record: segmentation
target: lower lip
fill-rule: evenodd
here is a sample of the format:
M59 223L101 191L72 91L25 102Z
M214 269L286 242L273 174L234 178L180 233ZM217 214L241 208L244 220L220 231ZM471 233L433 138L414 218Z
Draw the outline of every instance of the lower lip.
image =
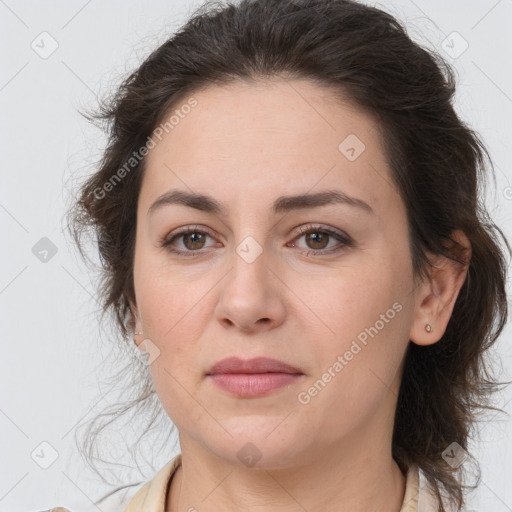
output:
M302 377L302 374L274 373L265 373L261 374L217 374L209 376L217 386L235 395L242 397L256 397L265 395L277 389L294 383L298 378Z

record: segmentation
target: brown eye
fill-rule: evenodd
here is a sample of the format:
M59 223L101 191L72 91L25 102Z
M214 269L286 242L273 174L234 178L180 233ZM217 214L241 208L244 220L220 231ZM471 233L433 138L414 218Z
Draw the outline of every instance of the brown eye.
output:
M205 239L205 234L198 232L183 234L181 235L184 245L187 249L192 250L202 249L204 245Z
M304 249L307 256L326 255L345 250L353 246L353 241L349 236L345 234L326 227L312 225L308 225L299 230L300 233L292 245ZM296 243L304 238L305 247L298 243Z
M311 233L307 233L305 236L306 243L308 243L308 246L313 249L325 249L328 244L330 238L333 236L322 232L313 232Z
M201 250L207 247L206 242L207 237L212 238L209 234L194 227L189 227L173 235L161 240L160 245L170 252L176 254L186 256L192 256L201 254Z
M291 246L299 248L308 255L327 255L345 250L353 246L353 240L347 235L341 232L319 226L313 226L309 225L300 229L300 234L295 239ZM212 235L195 227L189 227L164 239L160 240L160 246L165 248L169 252L181 256L200 256L205 254L206 240L208 238L214 239ZM306 247L303 247L295 242L303 238L305 239Z

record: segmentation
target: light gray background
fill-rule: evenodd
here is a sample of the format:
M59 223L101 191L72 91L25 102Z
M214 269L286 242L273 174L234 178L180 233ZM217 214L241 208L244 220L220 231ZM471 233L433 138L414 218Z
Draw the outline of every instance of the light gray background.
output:
M154 48L182 23L200 2L159 0L153 2L80 0L47 2L0 0L0 29L2 64L0 71L0 98L2 147L0 205L2 240L0 286L0 305L2 313L2 338L0 414L0 512L23 512L41 510L55 506L91 505L91 501L109 488L98 485L77 454L73 439L75 427L110 401L101 398L103 371L99 365L109 352L108 339L100 339L94 295L94 277L88 274L63 231L63 216L75 178L92 171L91 164L97 159L105 142L103 134L80 117L76 110L94 106L97 96L110 90ZM459 84L456 105L461 116L482 135L496 163L497 187L487 198L492 215L510 239L512 208L510 165L512 130L512 72L510 67L512 0L443 0L396 0L376 4L406 22L410 35L425 45L442 49L452 45L450 59L457 71ZM497 512L512 511L512 420L499 414L494 420L481 426L481 440L471 447L482 465L482 482L468 509ZM512 377L510 331L508 325L498 344L504 379ZM42 263L31 250L45 236L57 247L57 253ZM58 452L58 459L47 469L42 469L31 456L35 449L42 461L51 451L40 443L47 442ZM52 40L39 35L46 30L59 46L46 60L31 48L32 41L48 50ZM177 452L171 444L168 450L155 454L154 464L158 469ZM497 404L511 412L511 389L498 397ZM467 41L468 48L458 56Z

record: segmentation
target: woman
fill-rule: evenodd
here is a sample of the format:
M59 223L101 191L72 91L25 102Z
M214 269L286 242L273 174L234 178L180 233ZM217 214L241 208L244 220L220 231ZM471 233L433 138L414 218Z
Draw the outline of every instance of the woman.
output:
M478 409L490 407L487 399L496 386L483 363L506 321L506 263L498 229L488 217L478 188L485 177L487 151L477 135L460 120L452 106L455 87L452 69L438 56L416 45L392 16L376 8L345 0L243 0L236 4L201 9L183 28L151 54L96 117L108 121L110 141L99 169L83 186L75 208L69 214L77 246L86 227L93 226L104 270L104 311L114 311L121 334L146 354L145 364L137 367L138 404L154 398L179 430L180 452L116 510L164 512L236 510L412 512L462 510L469 435Z

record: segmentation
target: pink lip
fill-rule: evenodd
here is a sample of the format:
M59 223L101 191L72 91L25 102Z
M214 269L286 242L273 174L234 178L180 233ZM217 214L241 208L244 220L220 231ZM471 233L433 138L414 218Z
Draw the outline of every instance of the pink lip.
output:
M301 374L302 372L298 369L288 364L278 360L269 358L261 357L245 360L235 357L229 357L219 361L211 367L207 374L208 375L223 374L251 374L274 373Z
M267 394L274 390L294 382L304 374L296 368L281 361L264 357L247 360L243 360L235 357L231 357L218 362L211 368L207 374L217 386L235 395L242 397L255 397Z

